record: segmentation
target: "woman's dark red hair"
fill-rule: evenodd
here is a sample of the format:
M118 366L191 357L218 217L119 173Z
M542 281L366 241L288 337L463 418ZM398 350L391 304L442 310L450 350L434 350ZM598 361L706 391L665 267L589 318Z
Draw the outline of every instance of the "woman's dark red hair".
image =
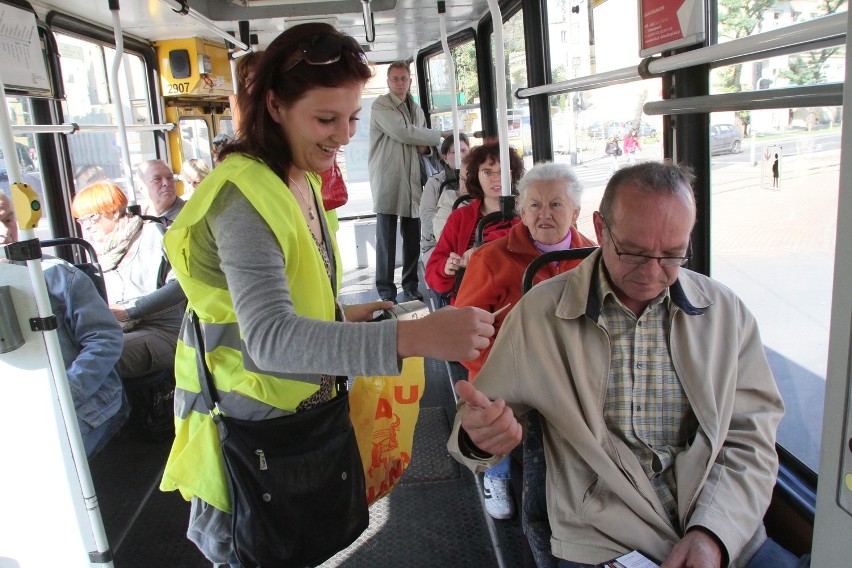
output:
M352 84L364 85L372 75L372 70L362 57L343 49L339 61L324 65L311 65L303 61L285 72L286 66L294 54L317 36L330 35L353 40L330 25L322 23L307 23L292 27L278 36L263 53L255 68L251 92L241 93L238 99L241 118L238 139L224 147L219 156L220 161L232 153L239 153L263 161L280 177L286 180L288 171L292 163L292 153L281 126L273 120L267 109L267 92L272 91L285 106L294 104L316 88L336 88Z

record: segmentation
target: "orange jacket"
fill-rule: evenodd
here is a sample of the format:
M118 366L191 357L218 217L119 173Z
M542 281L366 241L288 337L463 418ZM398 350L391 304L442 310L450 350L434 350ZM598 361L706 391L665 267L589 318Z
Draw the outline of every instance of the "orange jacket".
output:
M497 315L495 319L495 337L504 319L522 297L522 280L525 269L541 253L533 244L529 231L525 225L517 224L510 230L509 234L484 245L474 252L469 262L455 303L455 307L468 306L476 306L492 313L510 303L511 307ZM561 261L555 267L552 262L539 270L534 280L535 284L576 267L582 260ZM482 351L476 360L463 362L464 366L469 369L469 380L473 380L486 360L494 339L493 336L489 347ZM571 248L578 248L596 246L594 242L584 236L572 226L571 231Z

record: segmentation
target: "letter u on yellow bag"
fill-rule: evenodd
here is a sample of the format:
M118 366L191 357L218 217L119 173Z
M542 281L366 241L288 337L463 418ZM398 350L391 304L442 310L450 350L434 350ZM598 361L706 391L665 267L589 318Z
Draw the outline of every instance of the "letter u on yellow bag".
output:
M419 413L420 402L425 385L424 363L422 358L409 358L404 360L401 376L356 377L349 394L350 416L354 428L365 473L367 503L371 504L388 494L399 480L411 460L414 432Z

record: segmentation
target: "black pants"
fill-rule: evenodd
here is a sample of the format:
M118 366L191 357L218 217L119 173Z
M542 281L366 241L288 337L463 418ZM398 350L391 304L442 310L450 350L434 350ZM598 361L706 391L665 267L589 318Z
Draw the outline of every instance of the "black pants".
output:
M397 290L394 280L394 274L396 251L397 216L388 214L377 214L376 235L376 287L380 297L384 299L395 298L397 294ZM417 292L419 283L417 269L420 252L420 222L419 218L399 217L403 251L402 290L409 292Z

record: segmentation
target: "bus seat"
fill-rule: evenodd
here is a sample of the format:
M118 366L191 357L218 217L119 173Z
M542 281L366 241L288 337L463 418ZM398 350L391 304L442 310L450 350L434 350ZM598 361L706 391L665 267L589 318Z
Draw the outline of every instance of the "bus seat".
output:
M474 249L478 248L483 244L483 239L484 231L488 226L498 224L518 216L517 211L512 211L512 216L508 219L504 219L503 214L497 211L485 215L477 224L474 235ZM465 272L465 268L461 268L456 272L454 285L452 291L448 293L442 294L442 305L450 305L450 298L458 293ZM466 195L459 198L460 199L470 197Z
M523 478L521 523L537 565L553 567L557 566L557 561L550 552L551 529L547 514L546 491L546 466L543 442L543 433L540 414L535 409L526 413L522 446ZM547 252L536 257L528 266L524 273L522 281L522 294L526 294L532 288L535 275L540 268L551 262L581 259L585 258L595 251L598 247L587 247Z
M540 255L531 261L524 273L522 281L522 294L524 294L532 288L534 279L536 274L541 267L551 262L560 262L564 261L584 259L597 249L597 247L585 247L547 252Z
M107 295L103 272L97 258L97 255L92 244L82 238L72 237L63 237L59 238L40 240L41 248L52 247L69 247L72 251L76 247L78 251L85 253L85 256L81 257L79 262L73 262L74 266L81 270L92 279L101 297L108 303Z
M156 442L170 439L174 436L173 417L174 376L172 370L155 372L134 381L132 386L124 382L126 396L130 404L130 415L125 426L130 430L139 432L144 438ZM56 247L67 247L73 251L82 252L81 261L72 264L92 279L101 297L108 303L108 299L103 271L97 260L97 254L92 244L83 239L74 237L40 240L41 248ZM170 267L165 258L158 268L158 288L163 285ZM157 217L144 216L145 219L161 222Z
M452 210L456 210L459 207L468 202L472 200L471 196L467 194L459 196L455 201L452 206Z
M509 217L505 217L501 211L496 211L491 213L486 214L478 223L475 231L474 246L475 249L480 247L483 243L483 237L485 229L491 225L495 225L505 221L508 222L519 215L517 211L512 211L512 213Z
M456 173L455 177L450 177L448 173L446 180L443 181L439 187L438 193L439 195L445 190L449 190L458 191L460 186L459 183L458 174Z

